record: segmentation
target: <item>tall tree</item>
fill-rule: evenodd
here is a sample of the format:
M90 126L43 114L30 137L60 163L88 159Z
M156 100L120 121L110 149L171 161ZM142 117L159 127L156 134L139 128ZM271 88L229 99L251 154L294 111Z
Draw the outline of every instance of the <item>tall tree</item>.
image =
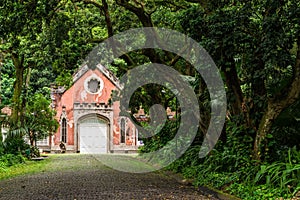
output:
M242 1L220 1L206 2L205 5L201 4L190 9L181 17L182 24L184 29L189 34L200 42L210 53L224 75L225 81L229 91L228 95L232 115L243 115L243 123L256 132L254 139L253 155L255 160L260 160L263 153L263 148L266 144L266 135L271 132L272 125L280 113L296 101L299 97L300 76L299 71L299 1L275 1L271 0L265 1L246 2Z
M0 37L2 42L1 45L1 52L12 59L15 69L15 75L16 77L14 85L14 91L12 99L12 105L13 109L12 118L12 123L17 126L22 118L23 113L21 100L23 84L24 83L23 76L27 67L35 67L36 64L34 56L36 55L36 50L41 47L36 44L40 44L39 35L43 30L43 27L48 23L60 5L60 1L58 0L49 1L45 0L30 0L22 1L24 0L12 1L5 0L0 2L1 11L0 12Z

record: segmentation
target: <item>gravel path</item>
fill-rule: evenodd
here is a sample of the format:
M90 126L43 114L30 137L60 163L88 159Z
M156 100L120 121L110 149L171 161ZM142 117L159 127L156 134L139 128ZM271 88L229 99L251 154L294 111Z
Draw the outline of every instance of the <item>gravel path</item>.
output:
M0 200L16 199L20 200L25 199L60 199L64 200L95 199L99 200L112 199L129 200L134 199L139 200L174 199L184 199L188 200L197 199L216 199L202 194L193 187L179 182L172 176L160 172L144 173L140 174L120 172L112 169L102 164L93 155L83 155L75 154L73 155L62 155L51 157L52 160L45 171L31 175L26 175L7 180L0 181Z

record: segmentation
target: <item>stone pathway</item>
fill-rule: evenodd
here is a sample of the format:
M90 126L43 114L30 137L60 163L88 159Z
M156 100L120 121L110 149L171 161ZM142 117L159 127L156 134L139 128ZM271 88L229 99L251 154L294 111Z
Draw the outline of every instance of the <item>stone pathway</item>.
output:
M192 186L178 182L173 176L167 175L161 172L139 173L141 174L121 172L110 168L104 165L93 155L83 155L75 154L73 155L61 155L49 158L52 160L45 171L31 175L26 175L7 180L0 181L0 200L6 200L41 199L81 200L91 199L104 200L108 199L111 200L117 199L128 200L134 200L179 199L191 200L196 199L203 200L216 198L206 196Z

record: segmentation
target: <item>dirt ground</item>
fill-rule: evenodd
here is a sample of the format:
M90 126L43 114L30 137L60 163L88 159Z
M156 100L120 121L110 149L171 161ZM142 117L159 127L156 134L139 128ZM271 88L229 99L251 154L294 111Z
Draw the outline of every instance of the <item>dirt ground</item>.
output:
M216 198L203 195L203 193L192 186L179 181L171 175L162 172L140 173L128 173L114 170L104 165L92 155L85 155L75 154L73 155L62 155L51 157L51 162L47 165L47 169L41 172L29 175L21 176L7 180L0 181L0 199L7 200L12 199L21 200L26 199L30 200L37 199L48 199L75 200L84 199L110 200L115 199L130 200L134 199L139 200L178 199L192 200L195 199L203 200Z

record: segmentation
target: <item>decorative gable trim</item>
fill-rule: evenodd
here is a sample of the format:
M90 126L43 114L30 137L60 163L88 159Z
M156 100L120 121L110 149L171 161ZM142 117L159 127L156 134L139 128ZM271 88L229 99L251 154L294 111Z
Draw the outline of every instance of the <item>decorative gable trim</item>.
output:
M96 69L98 70L108 79L120 90L122 87L120 83L119 82L118 78L108 69L102 65L101 64L97 64ZM74 76L73 74L73 84L83 76L87 71L91 70L93 70L88 68L87 64L84 64L78 71Z

